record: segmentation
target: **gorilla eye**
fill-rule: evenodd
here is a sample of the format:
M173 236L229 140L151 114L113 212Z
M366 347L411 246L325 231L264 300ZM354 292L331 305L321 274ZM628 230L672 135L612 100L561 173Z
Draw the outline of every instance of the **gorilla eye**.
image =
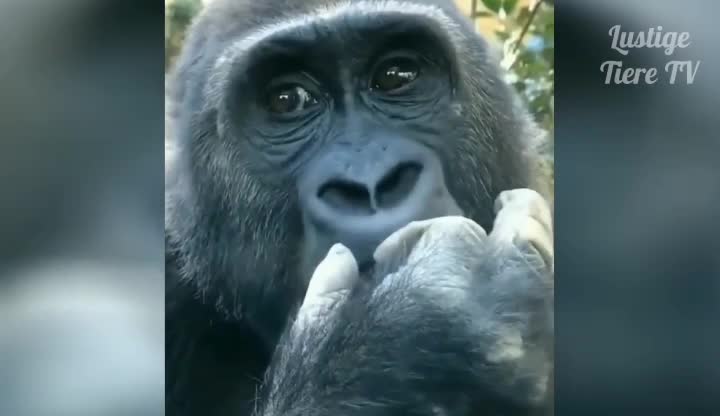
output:
M408 58L396 58L387 61L379 66L373 77L371 87L374 89L386 92L394 91L411 83L419 76L419 66L415 61Z
M298 85L292 86L284 86L270 92L267 98L267 107L272 113L281 114L288 114L300 112L318 103L318 100L309 92L304 88Z

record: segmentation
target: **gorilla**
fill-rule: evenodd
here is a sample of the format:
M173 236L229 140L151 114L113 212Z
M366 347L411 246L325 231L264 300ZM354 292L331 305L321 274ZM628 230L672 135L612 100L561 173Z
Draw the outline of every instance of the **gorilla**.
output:
M539 171L538 149L544 137L503 77L492 51L451 0L217 0L210 2L192 26L168 87L166 156L166 408L170 415L518 415L541 414L552 407L553 283L552 210L546 185Z

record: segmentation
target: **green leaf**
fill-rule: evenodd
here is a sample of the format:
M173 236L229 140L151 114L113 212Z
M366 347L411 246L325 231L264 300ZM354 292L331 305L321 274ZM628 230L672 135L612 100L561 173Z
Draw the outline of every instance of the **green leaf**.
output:
M485 6L488 9L496 13L498 13L500 9L502 6L503 1L501 0L482 0L482 2Z
M554 67L554 48L547 48L543 50L542 54L544 58L549 64L550 67Z
M196 0L177 0L170 5L173 20L177 22L182 24L186 24L192 20L192 19L197 13L201 7L200 1Z
M512 14L518 2L517 0L503 0L502 3L502 7L505 12L509 15Z
M503 31L495 31L495 34L499 40L504 41L508 40L510 38L510 34Z

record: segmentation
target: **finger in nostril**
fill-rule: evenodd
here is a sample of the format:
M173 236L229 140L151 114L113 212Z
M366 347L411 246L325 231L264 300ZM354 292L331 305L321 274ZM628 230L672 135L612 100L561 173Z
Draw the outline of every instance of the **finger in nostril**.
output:
M347 214L368 214L373 212L371 201L371 196L367 188L360 184L347 181L333 180L320 187L318 194L318 198L335 210Z
M378 206L384 208L392 207L400 203L411 194L417 182L423 166L416 162L407 162L399 164L388 173L378 184L376 188L376 197Z

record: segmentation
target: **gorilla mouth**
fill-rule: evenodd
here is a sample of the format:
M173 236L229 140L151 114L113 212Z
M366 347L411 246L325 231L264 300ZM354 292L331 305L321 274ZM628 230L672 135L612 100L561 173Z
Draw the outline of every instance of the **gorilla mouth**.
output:
M374 259L369 259L362 262L358 265L360 274L363 275L372 275L373 272L376 264Z

